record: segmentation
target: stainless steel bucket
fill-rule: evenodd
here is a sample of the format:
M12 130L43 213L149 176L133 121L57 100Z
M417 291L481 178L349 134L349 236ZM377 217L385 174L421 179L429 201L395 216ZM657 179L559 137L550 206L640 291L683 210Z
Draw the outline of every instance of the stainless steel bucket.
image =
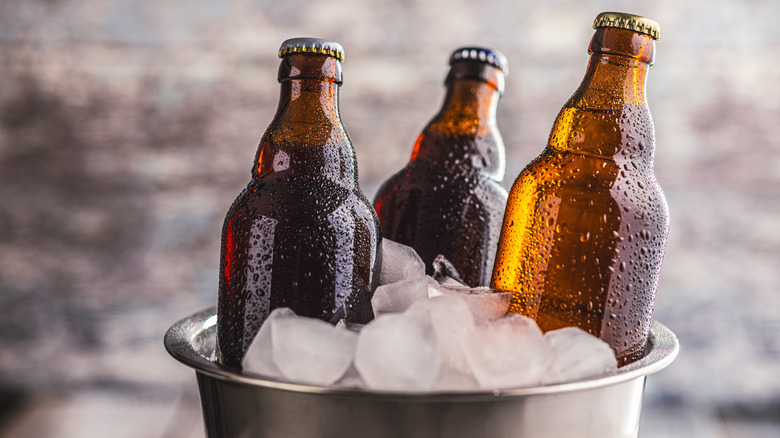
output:
M177 322L165 335L165 347L173 357L195 370L200 391L207 437L259 437L302 438L323 437L346 438L479 438L544 438L567 437L587 438L636 437L646 377L666 367L677 356L679 345L677 338L668 328L655 321L651 327L648 350L644 358L619 369L617 374L580 382L539 387L473 392L412 393L319 387L270 380L256 375L241 374L221 368L209 359L215 344L215 309L210 308Z

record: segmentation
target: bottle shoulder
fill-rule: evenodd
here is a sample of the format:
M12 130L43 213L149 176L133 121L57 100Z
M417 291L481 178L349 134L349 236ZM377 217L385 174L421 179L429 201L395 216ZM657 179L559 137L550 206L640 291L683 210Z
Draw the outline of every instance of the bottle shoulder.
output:
M417 192L419 195L432 198L465 199L470 197L500 199L506 199L508 195L507 191L499 181L484 173L476 171L464 172L449 172L434 164L412 162L384 182L377 192L377 199L386 199L394 197L405 197L412 192Z
M272 135L265 135L258 149L253 175L254 179L293 177L303 178L302 180L319 177L331 180L346 187L356 187L355 179L357 170L355 151L346 136L340 140L323 143L316 139L302 138L294 142L285 142Z
M303 222L322 221L341 209L351 211L360 216L371 215L373 210L359 188L349 188L323 177L311 176L272 175L261 179L252 179L236 198L227 216L243 215L253 217L260 215L279 220L297 220Z
M318 120L298 120L294 118L277 115L267 129L263 136L262 141L293 148L306 148L332 146L351 146L351 142L344 127L339 120L324 119Z
M651 166L654 150L654 125L647 105L629 106L614 110L603 110L566 104L560 111L551 130L548 145L560 151L568 151L596 156L618 161L633 160L637 165Z
M665 199L662 191L651 168L634 167L629 163L623 163L607 158L574 151L560 150L549 145L540 155L529 163L520 173L514 182L510 191L510 198L537 198L541 195L563 198L579 198L583 199L601 196L607 196L622 199L629 203L636 197L648 200Z
M453 159L444 162L421 160L414 160L409 162L400 170L391 176L385 183L395 182L396 184L404 182L420 181L427 184L439 183L440 181L451 182L454 184L474 184L483 181L500 185L500 181L490 173L483 171L480 167L467 165L468 160Z
M458 173L472 171L480 172L497 180L503 179L505 168L505 149L503 140L497 131L492 131L488 134L480 136L466 135L444 135L424 130L418 137L412 152L410 163L426 164L438 168L438 172L447 173Z

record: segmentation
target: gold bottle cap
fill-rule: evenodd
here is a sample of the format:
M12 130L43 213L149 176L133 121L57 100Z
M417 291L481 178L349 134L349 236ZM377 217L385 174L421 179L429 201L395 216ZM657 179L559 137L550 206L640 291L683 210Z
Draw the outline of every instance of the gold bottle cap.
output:
M604 27L612 27L625 29L646 34L657 40L660 35L660 27L658 23L653 20L640 16L631 14L616 12L603 12L598 15L594 21L593 28Z
M305 37L307 38L295 38L289 39L283 42L279 50L278 55L280 58L291 53L304 53L323 54L331 56L343 62L345 58L344 48L339 43L325 39Z

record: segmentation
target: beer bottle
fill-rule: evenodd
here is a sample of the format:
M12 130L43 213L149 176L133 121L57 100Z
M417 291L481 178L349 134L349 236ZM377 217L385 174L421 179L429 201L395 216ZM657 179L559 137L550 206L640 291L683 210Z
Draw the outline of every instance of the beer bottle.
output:
M608 12L598 15L594 23L595 33L589 45L590 61L582 83L559 113L544 151L521 172L511 188L502 228L491 285L495 289L514 292L510 310L534 318L544 331L570 326L577 326L606 341L613 349L621 365L643 357L668 230L668 211L666 201L653 173L654 129L645 95L646 75L654 60L654 40L658 38L659 27L653 20L629 14Z
M374 203L385 237L414 248L425 262L428 275L433 274L432 261L441 253L454 265L462 281L472 286L486 286L490 279L507 193L500 183L505 173L504 144L496 123L496 110L499 97L503 93L507 62L505 57L498 51L474 47L464 47L454 51L449 59L450 69L445 81L446 96L439 112L428 124L416 140L409 163L380 187Z
M341 318L349 322L365 323L373 318L370 300L378 280L381 238L377 216L358 186L355 151L341 122L337 95L342 81L343 48L336 42L313 38L297 38L285 41L278 52L281 62L278 74L281 90L278 109L259 146L250 182L229 209L223 226L217 322L217 361L223 365L239 367L244 354L269 312L277 307L289 307L299 315L318 318L336 324Z

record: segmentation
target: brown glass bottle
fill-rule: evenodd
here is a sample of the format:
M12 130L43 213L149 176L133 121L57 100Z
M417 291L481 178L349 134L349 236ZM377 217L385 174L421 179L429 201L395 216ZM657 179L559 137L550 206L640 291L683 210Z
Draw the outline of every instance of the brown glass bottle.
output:
M381 186L374 202L385 237L414 248L425 263L428 274L433 274L432 261L441 253L454 265L462 280L472 286L486 286L490 279L507 193L500 183L505 173L504 144L496 123L496 110L499 97L503 93L507 61L498 51L469 47L455 50L450 59L450 70L445 81L447 92L441 109L420 134L413 149L410 162Z
M239 367L246 350L270 311L279 307L289 307L299 315L318 318L334 323L343 318L350 322L365 323L373 318L370 300L378 280L381 237L377 216L358 186L355 152L340 119L338 104L338 90L342 81L341 64L344 52L336 42L309 38L298 38L284 42L279 53L281 60L278 77L281 87L280 99L276 115L262 138L249 184L234 202L227 214L223 227L217 322L217 361L224 365Z
M657 23L644 18L620 13L603 13L593 22L596 30L589 47L590 61L582 83L560 112L552 129L546 149L522 171L513 184L505 213L491 286L495 289L515 292L510 310L534 318L544 331L567 326L578 326L610 344L621 365L642 357L647 338L668 229L668 211L666 201L653 173L654 129L645 96L646 73L654 60L654 40L658 34Z

